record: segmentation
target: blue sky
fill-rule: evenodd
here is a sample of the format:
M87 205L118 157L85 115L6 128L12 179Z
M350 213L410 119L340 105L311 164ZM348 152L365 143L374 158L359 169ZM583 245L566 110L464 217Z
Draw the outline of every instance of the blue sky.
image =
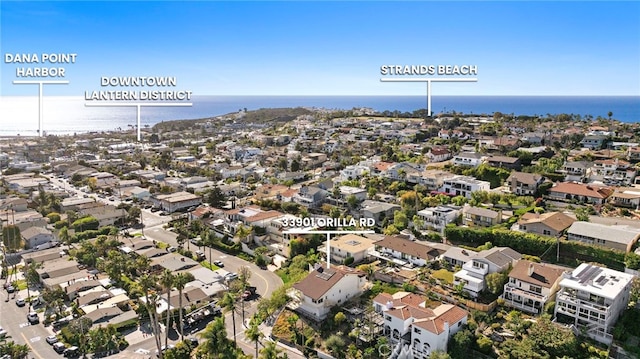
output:
M418 65L478 65L478 83L433 84L433 95L640 95L640 2L418 2L294 2L179 2L157 1L135 2L34 2L2 1L0 5L1 83L1 95L37 95L35 86L12 86L17 67L39 67L44 65L5 63L5 53L77 53L77 63L65 65L69 86L46 87L46 94L83 96L84 91L105 90L100 85L101 76L176 76L179 83L175 90L191 90L196 95L425 95L425 84L380 83L380 65Z

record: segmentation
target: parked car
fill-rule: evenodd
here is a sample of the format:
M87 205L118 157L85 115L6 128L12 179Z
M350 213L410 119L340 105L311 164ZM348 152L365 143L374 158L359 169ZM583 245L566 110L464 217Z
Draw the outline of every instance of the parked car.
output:
M198 249L195 253L196 257L198 261L202 261L202 260L206 259L206 257L205 253L199 250Z
M27 319L31 325L40 323L39 322L39 317L37 312L33 311L32 311L27 314Z
M80 356L79 348L76 346L72 346L72 347L65 349L63 353L64 357L72 358L76 358Z
M10 293L14 293L15 291L15 287L12 285L8 285L10 286L6 287L7 292Z
M53 345L58 342L58 340L57 336L53 335L51 335L46 337L46 342L51 345Z
M20 297L18 297L15 302L18 307L22 307L26 305L26 303L24 299Z
M224 267L224 263L223 262L219 260L215 260L214 262L213 260L213 264L221 268Z
M53 344L53 348L58 354L62 354L65 350L66 349L65 344L60 342L57 342Z
M234 272L232 272L225 275L225 280L230 281L238 278L238 274Z
M168 252L172 253L177 251L177 248L173 246L169 246L167 249Z
M0 328L0 339L5 338L7 335L7 331L5 330L1 327Z

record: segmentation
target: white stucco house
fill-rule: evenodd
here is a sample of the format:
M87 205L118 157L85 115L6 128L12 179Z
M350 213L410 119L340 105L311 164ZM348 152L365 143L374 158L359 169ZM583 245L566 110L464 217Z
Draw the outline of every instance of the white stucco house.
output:
M363 293L366 282L366 273L344 266L334 266L326 268L322 265L318 265L315 269L308 274L304 279L293 285L292 290L288 293L293 299L293 303L289 306L299 313L312 319L319 321L324 320L329 313L332 307L343 304L350 299Z
M398 292L394 294L381 293L373 299L374 310L384 316L384 333L389 337L390 341L395 347L394 352L410 351L404 356L420 359L428 359L433 351L446 351L449 338L461 329L468 321L468 312L461 308L451 304L441 304L433 309L425 306L426 301L424 297L416 294L404 292Z

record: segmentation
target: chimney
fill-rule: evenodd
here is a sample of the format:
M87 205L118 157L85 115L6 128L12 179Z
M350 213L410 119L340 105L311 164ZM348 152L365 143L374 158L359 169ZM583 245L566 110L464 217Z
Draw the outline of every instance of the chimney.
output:
M387 310L393 309L393 302L391 301L387 301L386 306Z
M530 263L528 269L528 276L533 276L534 272L534 264L532 263Z

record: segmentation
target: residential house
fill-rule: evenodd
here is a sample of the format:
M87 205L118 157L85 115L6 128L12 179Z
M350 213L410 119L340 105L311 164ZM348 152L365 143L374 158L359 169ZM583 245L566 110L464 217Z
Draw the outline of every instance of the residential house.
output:
M325 266L317 265L315 269L299 282L293 285L294 290L291 294L294 298L293 308L300 313L313 319L319 321L324 320L330 312L332 307L342 305L350 299L360 295L364 290L366 282L366 273L344 266L325 268Z
M373 218L379 226L382 224L383 219L388 218L392 218L396 210L401 210L401 206L394 204L383 202L371 200L365 200L361 203L359 212L362 218Z
M124 221L127 216L127 211L123 208L116 208L115 206L108 205L102 206L84 209L78 212L85 216L91 216L97 219L100 227L104 226L113 225L120 221Z
M369 259L374 248L374 240L354 234L348 234L333 238L329 242L330 256L331 262L342 264L349 258L353 258L352 263L356 264ZM327 245L326 242L318 248L318 251L326 254Z
M391 343L396 345L393 352L400 352L405 348L410 348L411 353L403 353L409 357L420 359L428 359L434 351L447 351L448 339L461 329L468 321L468 312L461 308L451 304L441 304L434 308L428 308L426 298L416 294L404 292L398 292L394 294L380 293L373 300L373 309L384 317L384 334L389 336Z
M365 174L370 172L370 167L363 165L349 165L340 171L340 179L344 181L345 180L350 180L357 179L361 177Z
M599 204L603 204L606 200L613 192L612 188L590 184L586 184L565 182L561 182L550 188L548 197L553 200L566 201L576 201L579 203L585 203L598 205Z
M636 146L632 146L634 147L629 147L627 150L627 160L633 163L635 163L640 162L640 147Z
M563 165L562 169L557 172L565 174L565 181L585 182L591 175L593 164L593 162L587 161L566 161Z
M486 288L485 277L491 273L502 272L509 269L515 261L521 259L522 255L508 247L493 247L493 248L476 253L470 260L462 266L462 269L454 274L454 286L464 284L464 290L470 294L474 298L478 297L479 293Z
M462 210L462 223L470 227L490 227L502 223L502 211L500 210L496 211L486 208L477 207L466 204Z
M539 214L537 213L531 213L527 212L521 216L518 222L518 229L523 232L556 237L565 232L565 231L577 220L561 212L551 212Z
M453 129L455 130L440 129L438 132L438 137L445 140L454 139L464 140L468 139L468 135L467 135L463 132L459 130Z
M27 248L33 249L37 250L39 245L43 245L46 243L55 241L55 237L51 231L45 228L41 227L30 227L21 232L21 235L25 242Z
M461 214L462 207L451 205L440 205L436 207L428 207L417 212L418 217L424 222L418 229L431 228L440 231L444 231L445 226L456 221Z
M438 148L433 148L427 152L425 156L429 158L430 162L442 162L447 160L451 158L452 156L451 152L446 148L442 147Z
M325 200L328 195L327 191L315 186L308 186L306 185L301 187L297 193L293 197L293 201L306 207L313 208L318 208L323 204Z
M636 209L640 209L640 189L633 187L617 187L610 198L610 203L615 206Z
M582 263L569 274L564 275L560 282L560 289L557 294L554 314L555 318L563 322L572 321L576 333L580 333L604 344L611 344L613 338L612 331L618 319L627 308L629 301L633 275L584 263Z
M545 181L545 177L538 174L533 173L517 172L512 172L510 176L507 179L505 185L509 188L510 192L520 196L534 196L536 193L539 186Z
M632 184L636 176L636 169L628 162L623 160L615 159L596 160L592 169L592 175L590 176L590 180L595 181L602 181L606 184L618 185L622 184L627 185Z
M582 147L590 149L601 149L608 138L608 136L604 135L599 135L593 134L595 135L587 135L582 139L580 143L581 143Z
M600 246L625 252L630 252L633 246L640 237L640 229L625 225L609 225L587 222L575 221L567 231L567 239Z
M376 256L384 260L392 262L396 264L408 266L423 266L432 261L439 259L451 246L437 243L429 243L418 241L413 241L401 236L396 235L394 236L386 236L381 240L375 242L375 251Z
M468 262L475 256L477 252L458 247L452 246L446 250L446 252L442 254L442 259L446 261L451 267L461 267Z
M477 167L484 162L487 157L479 153L471 152L461 152L453 157L453 164L457 166Z
M518 157L498 156L491 156L486 159L486 163L493 167L509 169L510 170L519 170L522 165L520 160Z
M476 179L474 177L468 176L457 175L443 180L443 185L440 189L440 191L451 196L462 196L468 199L472 199L471 194L477 191L490 191L490 184L489 182Z
M539 145L543 143L545 137L544 133L534 132L529 132L521 134L520 140L524 142L535 145Z
M425 186L428 191L436 191L442 187L445 179L450 178L454 176L454 174L446 171L430 169L418 172L413 172L407 175L406 182L414 184L419 184Z
M519 260L514 264L513 268L509 274L509 280L504 286L504 290L501 298L505 300L505 305L511 307L535 314L541 314L546 304L553 301L558 290L560 281L562 274L571 271L570 268L544 263L538 263L525 260Z

